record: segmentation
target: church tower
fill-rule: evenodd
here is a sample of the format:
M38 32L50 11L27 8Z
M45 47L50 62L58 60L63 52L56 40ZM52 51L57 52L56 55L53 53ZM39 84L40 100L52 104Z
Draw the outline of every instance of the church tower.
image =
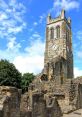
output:
M73 78L73 60L72 43L72 38L71 23L71 19L69 18L67 19L65 15L65 10L62 10L60 16L54 19L52 18L50 14L49 14L47 18L46 35L46 41L45 50L44 67L44 73L48 75L48 79L51 80L52 78L59 79L59 82L63 83L63 80L67 78Z

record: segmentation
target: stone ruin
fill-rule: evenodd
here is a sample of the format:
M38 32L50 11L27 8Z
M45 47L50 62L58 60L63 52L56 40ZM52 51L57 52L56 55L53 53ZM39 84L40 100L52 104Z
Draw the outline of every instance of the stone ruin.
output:
M52 99L50 95L50 98L48 94L47 96L46 93L44 98L44 93L42 92L33 91L29 90L29 92L24 94L25 95L21 95L21 91L16 88L12 87L2 86L0 86L0 117L51 117L49 116L54 117L58 117L62 116L62 113L60 107L56 98L54 96Z
M13 87L1 86L0 87L0 117L20 117L20 107L21 93L19 90Z
M64 113L69 113L82 108L82 77L74 79L73 76L73 62L72 43L71 25L71 21L70 19L66 19L64 10L62 10L61 15L55 19L52 19L50 15L49 14L47 19L46 38L46 46L44 62L44 68L40 74L36 76L36 77L33 82L29 85L28 90L29 91L24 94L21 94L21 90L11 87L0 86L0 117L62 117ZM53 34L56 33L58 34Z
M82 80L81 76L80 78L73 79L75 78L65 78L64 76L62 80L61 77L62 79L61 75L62 76L61 74L63 70L65 65L66 65L66 61L61 57L57 57L59 58L54 59L54 61L50 61L49 65L51 66L47 66L46 67L42 72L42 73L39 74L30 85L28 89L28 93L24 94L21 99L21 114L24 115L20 117L25 117L25 113L26 115L26 117L61 117L64 115L62 114L67 114L74 111L82 108ZM58 70L56 75L54 75L53 70L54 69L53 64L55 64L57 62L59 64L55 65L55 69L56 67L55 71ZM62 69L59 68L61 68L60 65L61 61L63 64ZM51 77L49 80L47 74L51 75ZM51 70L49 72L51 73L49 74L48 72L49 67L50 67ZM24 105L24 109L23 107L22 105ZM44 74L45 72L46 74Z
M62 117L64 113L69 113L75 110L82 108L82 78L75 78L77 79L70 80L70 79L66 81L63 85L59 85L55 84L55 81L41 81L41 79L36 79L30 84L28 92L24 93L26 94L21 94L21 91L13 87L1 86L0 87L0 117Z
M36 91L32 93L30 90L29 95L31 96L30 98L27 94L23 95L21 99L22 99L21 104L21 109L20 108L21 112L21 117L61 117L62 115L62 113L60 107L56 98L54 96L53 98L47 97L50 95L45 95L45 96L44 98L44 93L42 92L36 92ZM27 102L27 99L30 101ZM29 104L27 104L28 102L29 102ZM22 106L23 105L24 103L24 106Z
M21 104L24 103L26 105L23 112L26 113L26 112L32 114L29 116L25 116L28 117L62 117L63 115L64 114L72 112L81 108L82 108L82 78L77 78L72 80L68 79L67 82L66 80L64 84L60 85L55 84L55 81L54 80L50 81L42 81L38 79L37 79L31 84L30 85L29 90L27 94L23 95L22 99ZM28 105L27 103L28 101Z

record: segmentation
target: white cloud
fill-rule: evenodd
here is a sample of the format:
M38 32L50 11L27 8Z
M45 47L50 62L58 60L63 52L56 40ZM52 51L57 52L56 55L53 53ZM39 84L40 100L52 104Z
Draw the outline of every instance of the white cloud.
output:
M30 72L31 73L36 73L34 74L40 73L43 67L43 60L44 60L42 56L36 55L38 56L28 56L28 55L25 57L21 56L17 56L14 60L13 62L18 70L22 73Z
M1 5L0 9L1 7L0 16L0 30L4 36L4 33L2 32L6 32L8 34L13 33L11 34L15 34L15 29L17 33L18 32L19 32L25 28L26 24L26 21L25 23L23 19L23 15L25 12L25 6L23 4L19 3L15 0L11 0L11 1L7 3L3 1L5 0L1 0L0 3L1 1L0 7ZM1 29L5 28L4 29L4 30Z
M78 51L77 54L78 57L81 58L82 58L82 51Z
M4 8L2 9L8 8L8 6L4 0L0 0L0 8Z
M66 10L70 10L73 9L77 8L75 9L79 8L79 4L78 1L74 0L55 0L54 5L54 7L60 8L58 7L63 8Z
M12 48L14 49L10 49L0 50L0 59L6 59L10 61L11 62L13 62L13 60L16 56L20 56L22 54L20 53L18 48Z
M39 21L39 23L42 23L46 17L46 14L42 14L39 18L40 18Z
M26 48L25 51L26 49L26 53L22 54L24 55L21 54L20 56L16 56L13 62L18 70L23 73L28 72L32 72L36 74L37 73L41 72L42 68L43 70L44 56L44 42L42 42L42 41L38 39L36 40L32 42L31 41L31 46Z
M34 38L42 39L41 38L40 33L39 35L36 31L32 36Z
M36 26L39 24L36 22L34 22L33 25Z
M76 67L74 69L74 76L75 78L79 76L82 76L82 70Z
M76 50L76 55L80 60L82 57L82 45L81 47L82 43L82 30L78 30L80 31L77 31L76 35L75 35L77 40L77 44L75 41L74 47ZM75 53L74 52L74 54L75 54Z
M3 12L0 12L0 22L8 18L7 14Z
M78 1L76 0L54 0L53 8L50 9L50 12L55 12L56 16L59 15L60 11L63 9L65 9L67 11L74 9L78 9L80 5Z
M24 20L24 16L23 18L25 11L26 13L26 9L25 6L16 0L11 0L7 2L4 1L6 0L0 0L0 37L6 39L8 43L7 44L8 49L14 47L14 49L19 48L20 48L20 44L15 41L17 41L16 36L18 33L24 31L22 30L26 28L26 22Z
M43 57L44 53L44 49L45 45L44 42L43 42L39 39L36 40L31 42L31 46L26 48L25 49L25 50L29 55L34 56L40 55L41 56L42 55Z
M14 45L16 42L15 43L16 39L17 38L13 38L9 40L11 41L7 44L8 48L9 49L13 49Z
M38 32L36 32L32 34L30 38L32 38L27 40L30 40L28 44L27 43L27 47L24 49L25 50L21 52L19 49L20 48L21 48L20 42L19 44L18 42L17 44L16 39L15 37L9 38L8 39L7 49L4 50L6 51L0 50L0 59L3 58L3 59L7 59L11 62L13 62L18 70L23 73L28 72L32 72L36 74L37 73L41 72L42 68L43 70L44 56L44 52L45 44L42 40L42 38Z
M21 48L21 44L16 42L16 38L14 37L12 38L10 38L10 40L7 45L8 48L6 49L8 50L12 51L11 50L15 52L20 50L18 49Z
M77 32L77 39L81 40L82 42L82 31L81 30Z

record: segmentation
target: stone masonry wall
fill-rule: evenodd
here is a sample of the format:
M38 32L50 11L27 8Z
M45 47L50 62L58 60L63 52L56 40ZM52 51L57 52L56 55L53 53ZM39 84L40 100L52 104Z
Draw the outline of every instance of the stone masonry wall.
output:
M18 89L11 87L4 86L0 86L0 117L20 117L20 94L18 90Z
M32 91L31 90L29 95L29 93L26 93L22 96L21 101L21 109L20 107L21 111L21 117L62 117L62 114L61 109L56 98L55 97L51 97L51 96L50 94L46 94L42 92ZM30 96L32 97L29 97Z
M29 105L29 97L28 92L24 94L21 96L21 98L20 111L20 116L23 117L32 117L32 110L30 110Z
M44 99L44 94L38 93L36 93L32 95L32 101L33 99L32 108L32 117L46 117L46 101Z

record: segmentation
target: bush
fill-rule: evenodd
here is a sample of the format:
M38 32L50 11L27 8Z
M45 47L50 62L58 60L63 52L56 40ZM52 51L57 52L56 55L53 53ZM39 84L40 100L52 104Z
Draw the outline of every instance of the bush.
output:
M28 87L29 85L33 80L35 76L33 73L27 73L23 74L21 81L21 87L23 91L24 92L28 90Z

